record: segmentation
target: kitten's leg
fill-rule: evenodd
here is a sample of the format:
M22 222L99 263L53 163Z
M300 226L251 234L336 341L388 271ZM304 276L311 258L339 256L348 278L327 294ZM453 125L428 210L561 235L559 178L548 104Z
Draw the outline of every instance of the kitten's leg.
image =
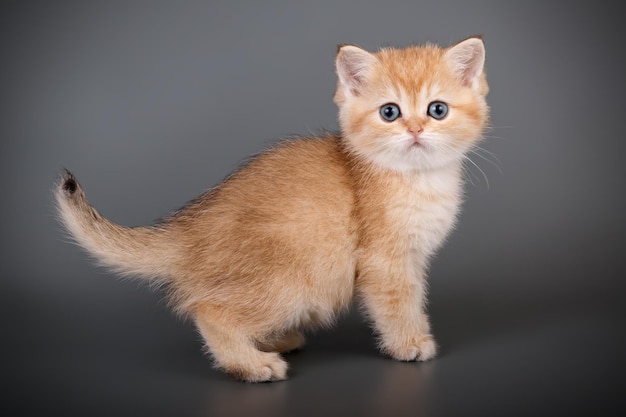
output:
M258 342L259 349L265 352L272 352L287 353L302 348L305 343L305 337L299 330L293 330L283 334L270 336Z
M426 294L425 267L416 268L408 267L406 260L399 259L394 262L379 262L375 265L366 265L361 272L358 283L358 288L364 304L371 318L380 337L380 344L381 350L397 360L410 361L416 360L423 361L433 358L436 354L436 345L430 331L428 317L425 311Z
M261 382L283 380L287 378L287 363L275 352L262 352L256 346L252 337L239 331L235 326L218 324L205 314L196 316L196 323L215 361L216 366L238 379L249 382Z

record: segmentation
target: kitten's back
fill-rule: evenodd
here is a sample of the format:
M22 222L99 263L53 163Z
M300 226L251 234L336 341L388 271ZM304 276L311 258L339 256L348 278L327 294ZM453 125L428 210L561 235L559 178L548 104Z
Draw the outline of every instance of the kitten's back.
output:
M216 188L198 199L172 218L169 225L174 231L182 262L179 266L181 279L174 281L176 304L183 311L208 297L219 303L250 305L250 295L254 293L252 303L258 302L257 308L264 310L263 305L271 300L270 304L293 304L298 311L318 303L322 311L328 307L328 300L332 300L332 309L341 308L351 299L355 260L351 257L357 244L356 229L353 216L354 194L348 165L338 137L328 135L322 138L308 138L286 141L258 156ZM316 290L307 294L307 300L300 300L303 288L309 288L314 281ZM330 321L331 310L319 313L321 322ZM263 315L269 318L273 315L266 308ZM241 299L232 299L240 293Z

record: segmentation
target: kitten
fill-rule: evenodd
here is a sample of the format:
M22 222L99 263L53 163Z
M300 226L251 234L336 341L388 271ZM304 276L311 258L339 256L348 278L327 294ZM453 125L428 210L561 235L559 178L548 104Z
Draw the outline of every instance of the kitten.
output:
M280 354L304 346L303 329L328 325L358 296L379 337L382 352L400 361L424 361L435 357L436 348L425 309L427 264L454 224L462 196L462 165L468 151L479 141L488 121L487 85L483 69L485 55L483 41L475 36L445 49L432 45L369 52L352 45L340 46L336 59L337 85L334 101L338 105L341 134L286 141L260 155L223 182L154 226L129 228L110 223L88 204L79 182L67 171L55 192L60 218L75 241L104 265L120 273L149 279L166 287L174 310L194 320L217 367L241 380L255 382L286 379L288 366Z

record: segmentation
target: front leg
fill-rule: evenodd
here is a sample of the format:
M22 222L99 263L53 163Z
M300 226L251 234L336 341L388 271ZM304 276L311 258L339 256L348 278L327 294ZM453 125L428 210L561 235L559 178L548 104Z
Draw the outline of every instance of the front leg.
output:
M382 351L397 360L408 361L418 360L423 361L433 358L436 354L436 345L430 331L428 317L425 311L426 297L425 262L421 262L416 265L409 259L386 259L372 257L367 260L360 270L357 287L363 303L369 316L372 320L376 330L380 337L380 347Z

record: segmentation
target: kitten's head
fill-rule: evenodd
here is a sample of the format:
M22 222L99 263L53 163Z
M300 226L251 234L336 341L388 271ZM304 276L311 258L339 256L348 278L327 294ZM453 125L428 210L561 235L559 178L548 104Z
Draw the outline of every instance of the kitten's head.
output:
M344 139L350 151L380 166L397 171L425 170L438 168L462 159L467 151L480 139L488 119L488 107L485 99L488 89L483 69L485 57L484 44L480 38L470 38L446 49L430 45L400 49L384 49L376 53L370 53L355 46L347 45L340 47L336 59L338 82L335 101L339 108L339 119Z

